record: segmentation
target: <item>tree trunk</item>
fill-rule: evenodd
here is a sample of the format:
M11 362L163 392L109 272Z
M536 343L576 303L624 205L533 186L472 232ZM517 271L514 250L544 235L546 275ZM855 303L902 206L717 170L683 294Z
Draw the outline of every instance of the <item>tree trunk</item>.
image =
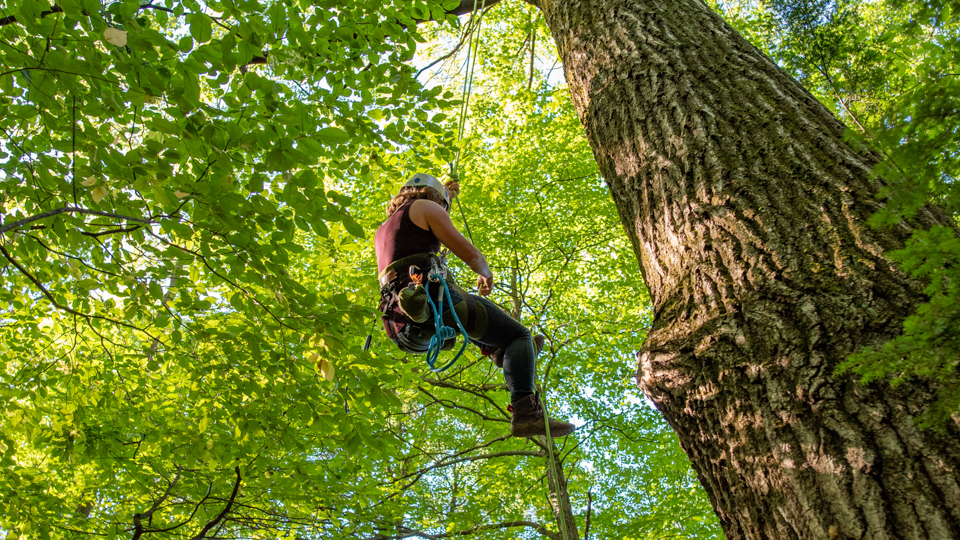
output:
M903 319L923 298L920 286L894 267L884 254L901 246L914 228L950 222L938 209L925 209L913 223L882 229L869 229L865 220L881 206L875 198L880 182L869 173L879 157L844 142L844 126L789 76L747 42L699 0L541 0L541 7L557 44L573 100L641 266L654 306L655 321L639 355L639 383L676 431L730 539L960 538L960 429L953 423L942 433L918 430L914 419L933 401L935 387L929 383L859 385L851 376L832 376L836 364L858 348L885 342L900 331Z
M544 446L551 445L553 451L548 451L545 459L547 470L546 474L548 482L550 504L562 538L566 540L579 540L579 535L570 500L567 485L558 450L553 440L546 437L537 437Z

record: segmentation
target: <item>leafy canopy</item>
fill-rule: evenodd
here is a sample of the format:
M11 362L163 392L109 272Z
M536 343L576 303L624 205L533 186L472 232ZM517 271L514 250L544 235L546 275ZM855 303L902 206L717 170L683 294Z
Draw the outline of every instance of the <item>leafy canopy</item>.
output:
M477 241L502 279L495 300L549 338L539 379L553 409L582 423L581 435L557 447L569 484L561 494L544 479L547 455L545 443L508 439L502 375L474 351L441 379L425 371L418 358L403 358L378 331L370 352L360 346L376 323L377 286L369 234L382 218L383 204L403 176L415 170L440 170L454 153L456 64L419 75L415 68L441 56L462 37L460 20L447 14L457 2L131 1L23 0L0 7L0 206L0 273L0 398L0 529L10 538L225 536L327 538L405 537L422 532L492 538L559 534L551 498L569 500L577 526L609 537L719 536L715 519L671 433L630 383L630 351L643 334L649 314L637 271L562 86L549 73L556 62L541 18L521 2L506 2L493 11L483 45L482 90L475 93L472 136L464 142L464 200ZM514 61L518 49L531 66Z

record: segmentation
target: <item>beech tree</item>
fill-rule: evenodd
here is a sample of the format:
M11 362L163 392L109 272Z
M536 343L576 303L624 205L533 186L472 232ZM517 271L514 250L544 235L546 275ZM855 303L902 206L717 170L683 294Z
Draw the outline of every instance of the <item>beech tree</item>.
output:
M692 461L729 538L956 538L960 533L957 426L952 421L940 431L919 429L917 419L937 400L938 382L916 379L893 388L876 383L862 386L851 376L833 377L834 369L859 348L880 345L901 334L903 318L926 300L922 283L899 269L890 257L916 230L954 225L944 212L928 205L891 227L871 228L867 222L884 204L875 196L886 183L871 173L882 156L845 138L845 127L805 90L700 1L677 2L539 2L563 61L572 98L642 269L654 306L654 323L639 355L638 382L671 424Z

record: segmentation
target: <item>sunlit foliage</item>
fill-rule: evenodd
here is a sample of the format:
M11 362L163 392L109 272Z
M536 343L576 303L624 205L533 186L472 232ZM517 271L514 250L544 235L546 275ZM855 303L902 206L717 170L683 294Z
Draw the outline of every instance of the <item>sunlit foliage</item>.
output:
M450 533L487 539L559 535L545 474L545 443L507 438L506 392L499 372L473 349L451 372L434 376L414 357L402 357L379 331L371 232L382 219L383 205L405 175L420 169L440 173L454 157L463 48L434 70L417 71L450 51L476 20L446 14L457 2L129 1L29 0L0 5L0 276L0 533L12 538L122 537L391 538ZM546 29L535 11L522 2L507 2L488 12L461 171L464 209L476 242L488 255L501 283L494 298L548 339L538 380L552 410L581 424L579 435L557 446L569 483L565 492L579 529L601 537L719 537L715 519L672 435L634 386L632 352L643 338L648 318L645 290L565 93ZM373 332L373 348L363 352L364 337Z

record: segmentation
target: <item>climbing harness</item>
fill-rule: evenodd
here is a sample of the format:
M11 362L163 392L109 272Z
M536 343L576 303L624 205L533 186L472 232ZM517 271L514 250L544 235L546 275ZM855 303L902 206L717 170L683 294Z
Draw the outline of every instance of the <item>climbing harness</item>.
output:
M476 302L448 280L444 255L422 253L403 258L390 264L380 273L381 293L380 311L384 314L381 318L388 336L403 351L416 354L426 354L428 367L435 372L441 372L451 368L462 355L470 339L466 328L470 326L478 335L486 331L486 312L482 305ZM464 338L459 351L452 360L441 364L438 359L440 351L453 348L458 331ZM450 288L455 288L461 301L454 303ZM449 325L443 322L447 312L452 319ZM432 323L427 322L431 315L435 318Z

